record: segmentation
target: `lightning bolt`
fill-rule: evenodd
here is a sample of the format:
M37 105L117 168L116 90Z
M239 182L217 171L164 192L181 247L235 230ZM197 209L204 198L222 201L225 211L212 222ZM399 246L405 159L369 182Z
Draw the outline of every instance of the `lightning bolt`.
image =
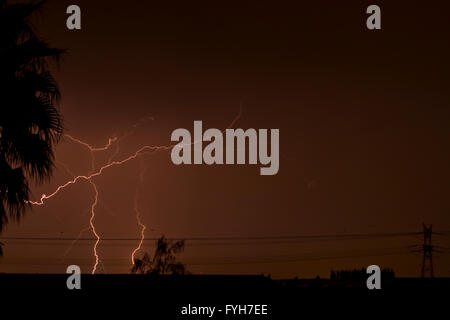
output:
M97 207L99 200L99 194L98 187L92 179L88 180L94 191L94 200L91 205L90 214L89 224L89 228L95 236L96 240L94 244L93 250L95 261L92 271L93 275L96 271L98 265L100 261L97 249L100 241L100 237L97 231L94 223L95 215L95 208ZM107 150L118 140L117 137L109 138L108 142L105 146L101 147L94 147L85 142L66 134L65 137L66 137L74 142L86 147L90 151L91 159L91 175L95 170L95 156L94 152L103 151ZM67 166L59 162L59 164L62 164L68 173L75 177L75 173L74 175ZM80 232L78 237L86 230L84 229ZM73 246L76 241L72 242L70 248L66 252Z
M152 116L146 118L142 119L135 124L130 127L120 139L116 137L109 138L108 142L105 146L99 147L94 147L87 143L68 134L65 135L66 138L85 147L89 150L91 157L91 170L90 174L95 173L95 152L104 151L108 150L116 142L116 149L114 154L108 159L108 164L112 162L112 160L119 152L119 142L127 137L133 133L135 129L141 125L149 120L153 120ZM95 208L97 207L99 200L99 193L97 185L92 181L92 178L87 179L93 188L95 196L94 201L91 206L91 213L89 221L90 229L94 235L96 239L93 249L95 261L92 271L93 275L96 271L99 263L103 264L99 258L97 249L101 239L98 233L97 233L94 221L96 213L95 212ZM75 176L66 165L59 162L66 170L70 174L74 177ZM70 248L65 252L67 253L74 244L76 241L72 242ZM79 234L78 238L85 230L84 228ZM140 223L140 217L139 220ZM145 225L144 228L145 231Z
M90 229L95 236L96 240L93 247L93 253L95 258L95 262L91 273L95 274L97 267L99 263L103 264L100 259L97 249L101 238L97 232L94 222L95 217L96 213L95 210L98 204L99 200L99 194L98 187L92 179L88 180L94 191L94 200L91 206L89 223ZM95 171L95 152L104 151L108 150L115 142L118 142L118 137L113 137L108 139L108 143L102 147L94 147L87 143L79 139L75 138L68 134L64 135L66 137L74 142L86 147L89 151L91 156L91 170L90 175ZM71 243L71 247L73 246L75 242ZM66 170L70 173L70 172L66 166ZM84 231L82 230L80 234Z
M95 193L95 197L91 207L91 216L89 221L90 227L92 231L96 238L96 240L93 248L95 259L95 263L92 270L92 274L95 274L99 261L99 256L97 250L98 245L100 241L100 237L96 231L95 224L94 226L95 211L98 201L98 194L99 196L97 185L90 180L89 181L93 188Z
M69 186L74 184L81 180L88 181L95 177L102 175L105 170L115 166L119 166L128 162L135 159L140 156L151 151L169 150L176 145L169 145L167 146L144 146L139 149L132 155L120 161L113 161L103 166L98 170L90 174L86 175L79 175L70 180L64 184L60 185L54 192L48 195L43 193L39 200L40 201L27 201L33 205L42 206L46 200L50 199L57 195L59 192L63 190Z
M141 147L131 155L119 161L113 159L119 154L119 145L120 141L126 138L133 133L135 129L147 121L154 118L148 117L141 120L129 128L121 138L113 137L108 139L108 143L104 146L100 147L94 147L87 143L70 135L66 134L65 137L76 143L85 146L90 151L91 157L91 171L86 175L75 175L70 171L66 165L62 164L68 173L72 175L72 179L63 184L58 186L51 194L42 194L38 201L28 201L26 202L36 206L43 206L46 201L54 197L68 187L80 181L86 181L90 183L94 191L94 200L91 206L89 224L89 228L81 230L79 237L85 231L90 229L94 235L96 240L93 249L95 261L91 274L95 274L99 264L103 265L99 257L97 249L101 239L96 230L94 221L96 216L95 211L99 201L99 194L98 187L92 179L102 175L105 170L116 166L120 166L137 158L145 154L154 153L161 151L169 151L178 144L160 145L146 145ZM142 216L138 206L139 194L139 189L144 180L145 169L141 161L141 170L136 189L134 200L134 208L137 222L141 229L140 235L141 235L138 246L134 249L131 255L131 261L133 265L135 255L141 248L145 238L146 225L142 221ZM105 151L110 149L115 144L116 146L115 152L108 158L108 162L96 170L95 165L95 152ZM242 103L239 112L227 128L232 127L238 120L241 116L242 112ZM198 140L185 145L193 145L203 140ZM75 240L72 245L76 242Z

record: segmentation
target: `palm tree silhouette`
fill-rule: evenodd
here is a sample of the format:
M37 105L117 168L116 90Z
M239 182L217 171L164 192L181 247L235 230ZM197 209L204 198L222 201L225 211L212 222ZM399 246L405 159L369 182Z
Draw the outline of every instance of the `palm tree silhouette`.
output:
M56 83L51 73L49 64L52 60L58 62L63 51L49 46L49 44L39 38L33 26L29 21L31 16L42 7L45 1L34 1L26 4L22 3L10 4L5 0L0 0L0 233L8 222L9 218L17 222L24 213L27 207L30 194L30 182L40 183L50 178L54 164L54 147L61 137L63 128L61 116L56 107L60 94Z

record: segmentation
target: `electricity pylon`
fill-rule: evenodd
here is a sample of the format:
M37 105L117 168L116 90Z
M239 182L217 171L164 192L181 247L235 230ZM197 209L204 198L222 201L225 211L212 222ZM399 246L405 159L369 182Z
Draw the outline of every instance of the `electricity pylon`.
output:
M421 277L424 278L427 271L429 271L429 274L432 279L434 276L433 264L432 255L433 251L432 238L432 226L431 224L428 228L424 223L423 225L423 229L424 241L422 246L423 252L423 259L422 266Z

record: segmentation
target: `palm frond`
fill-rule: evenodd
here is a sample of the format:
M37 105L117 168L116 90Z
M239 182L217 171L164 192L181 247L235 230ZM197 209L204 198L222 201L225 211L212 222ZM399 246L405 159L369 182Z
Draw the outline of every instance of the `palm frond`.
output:
M55 160L54 149L62 134L63 130L62 118L57 108L60 97L60 92L56 82L49 69L51 62L59 62L63 50L51 47L48 43L39 38L29 18L43 6L45 0L11 4L4 0L0 0L0 164L0 232L10 219L17 221L21 218L29 204L29 180L39 183L51 177Z
M6 160L0 158L0 171L2 174L0 178L0 199L2 203L0 210L3 210L2 219L0 219L0 232L3 228L5 223L8 222L8 216L14 220L12 221L19 221L23 214L26 207L29 206L28 201L30 192L27 180L22 169L23 168L12 168ZM6 216L6 209L10 213Z

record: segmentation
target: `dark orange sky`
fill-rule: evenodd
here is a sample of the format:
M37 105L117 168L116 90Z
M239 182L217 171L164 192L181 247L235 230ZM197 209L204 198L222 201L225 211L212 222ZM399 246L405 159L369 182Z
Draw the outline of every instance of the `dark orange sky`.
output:
M382 30L370 31L365 28L365 10L372 1L323 1L312 4L300 1L177 1L163 4L150 1L129 1L119 4L109 1L53 1L44 8L36 26L51 44L68 50L56 75L62 90L61 108L69 134L97 146L104 145L111 136L120 135L140 119L151 116L155 119L141 126L123 142L117 159L125 158L144 145L169 145L171 132L179 127L193 130L193 120L202 120L205 128L226 128L244 106L236 128L280 128L280 172L275 176L259 176L259 166L174 166L167 151L147 156L108 170L95 180L99 187L101 202L96 211L95 225L102 237L117 238L140 237L132 203L141 164L146 168L145 181L140 191L140 206L148 237L242 237L379 233L420 231L422 222L432 223L436 230L450 230L450 164L449 33L448 6L443 0L427 5L420 1L376 1L382 11ZM406 246L422 243L419 236L357 241L324 241L269 244L245 244L228 245L188 242L183 257L192 272L219 273L270 273L276 277L328 275L330 269L360 267L375 264L394 268L399 276L418 276L422 257L408 253ZM20 225L9 225L3 237L75 237L88 225L93 192L88 182L81 182L68 188L26 216ZM79 264L84 272L90 272L93 264L92 242L79 242L64 256L69 242L5 240L5 257L0 264L0 272L64 272L68 264ZM131 266L130 254L137 244L132 242L100 242L99 250L106 272L127 272ZM82 147L66 140L58 146L57 158L78 175L91 171L89 153ZM82 31L68 31L65 26L65 8L76 3L82 8ZM70 178L60 165L51 182L33 190L35 198L52 191ZM435 257L436 275L450 277L450 259L447 253ZM104 162L112 152L97 153L97 166ZM442 246L448 246L448 238L436 238ZM81 237L92 238L92 232L86 231ZM379 252L396 254L377 256ZM348 257L374 254L368 257Z

